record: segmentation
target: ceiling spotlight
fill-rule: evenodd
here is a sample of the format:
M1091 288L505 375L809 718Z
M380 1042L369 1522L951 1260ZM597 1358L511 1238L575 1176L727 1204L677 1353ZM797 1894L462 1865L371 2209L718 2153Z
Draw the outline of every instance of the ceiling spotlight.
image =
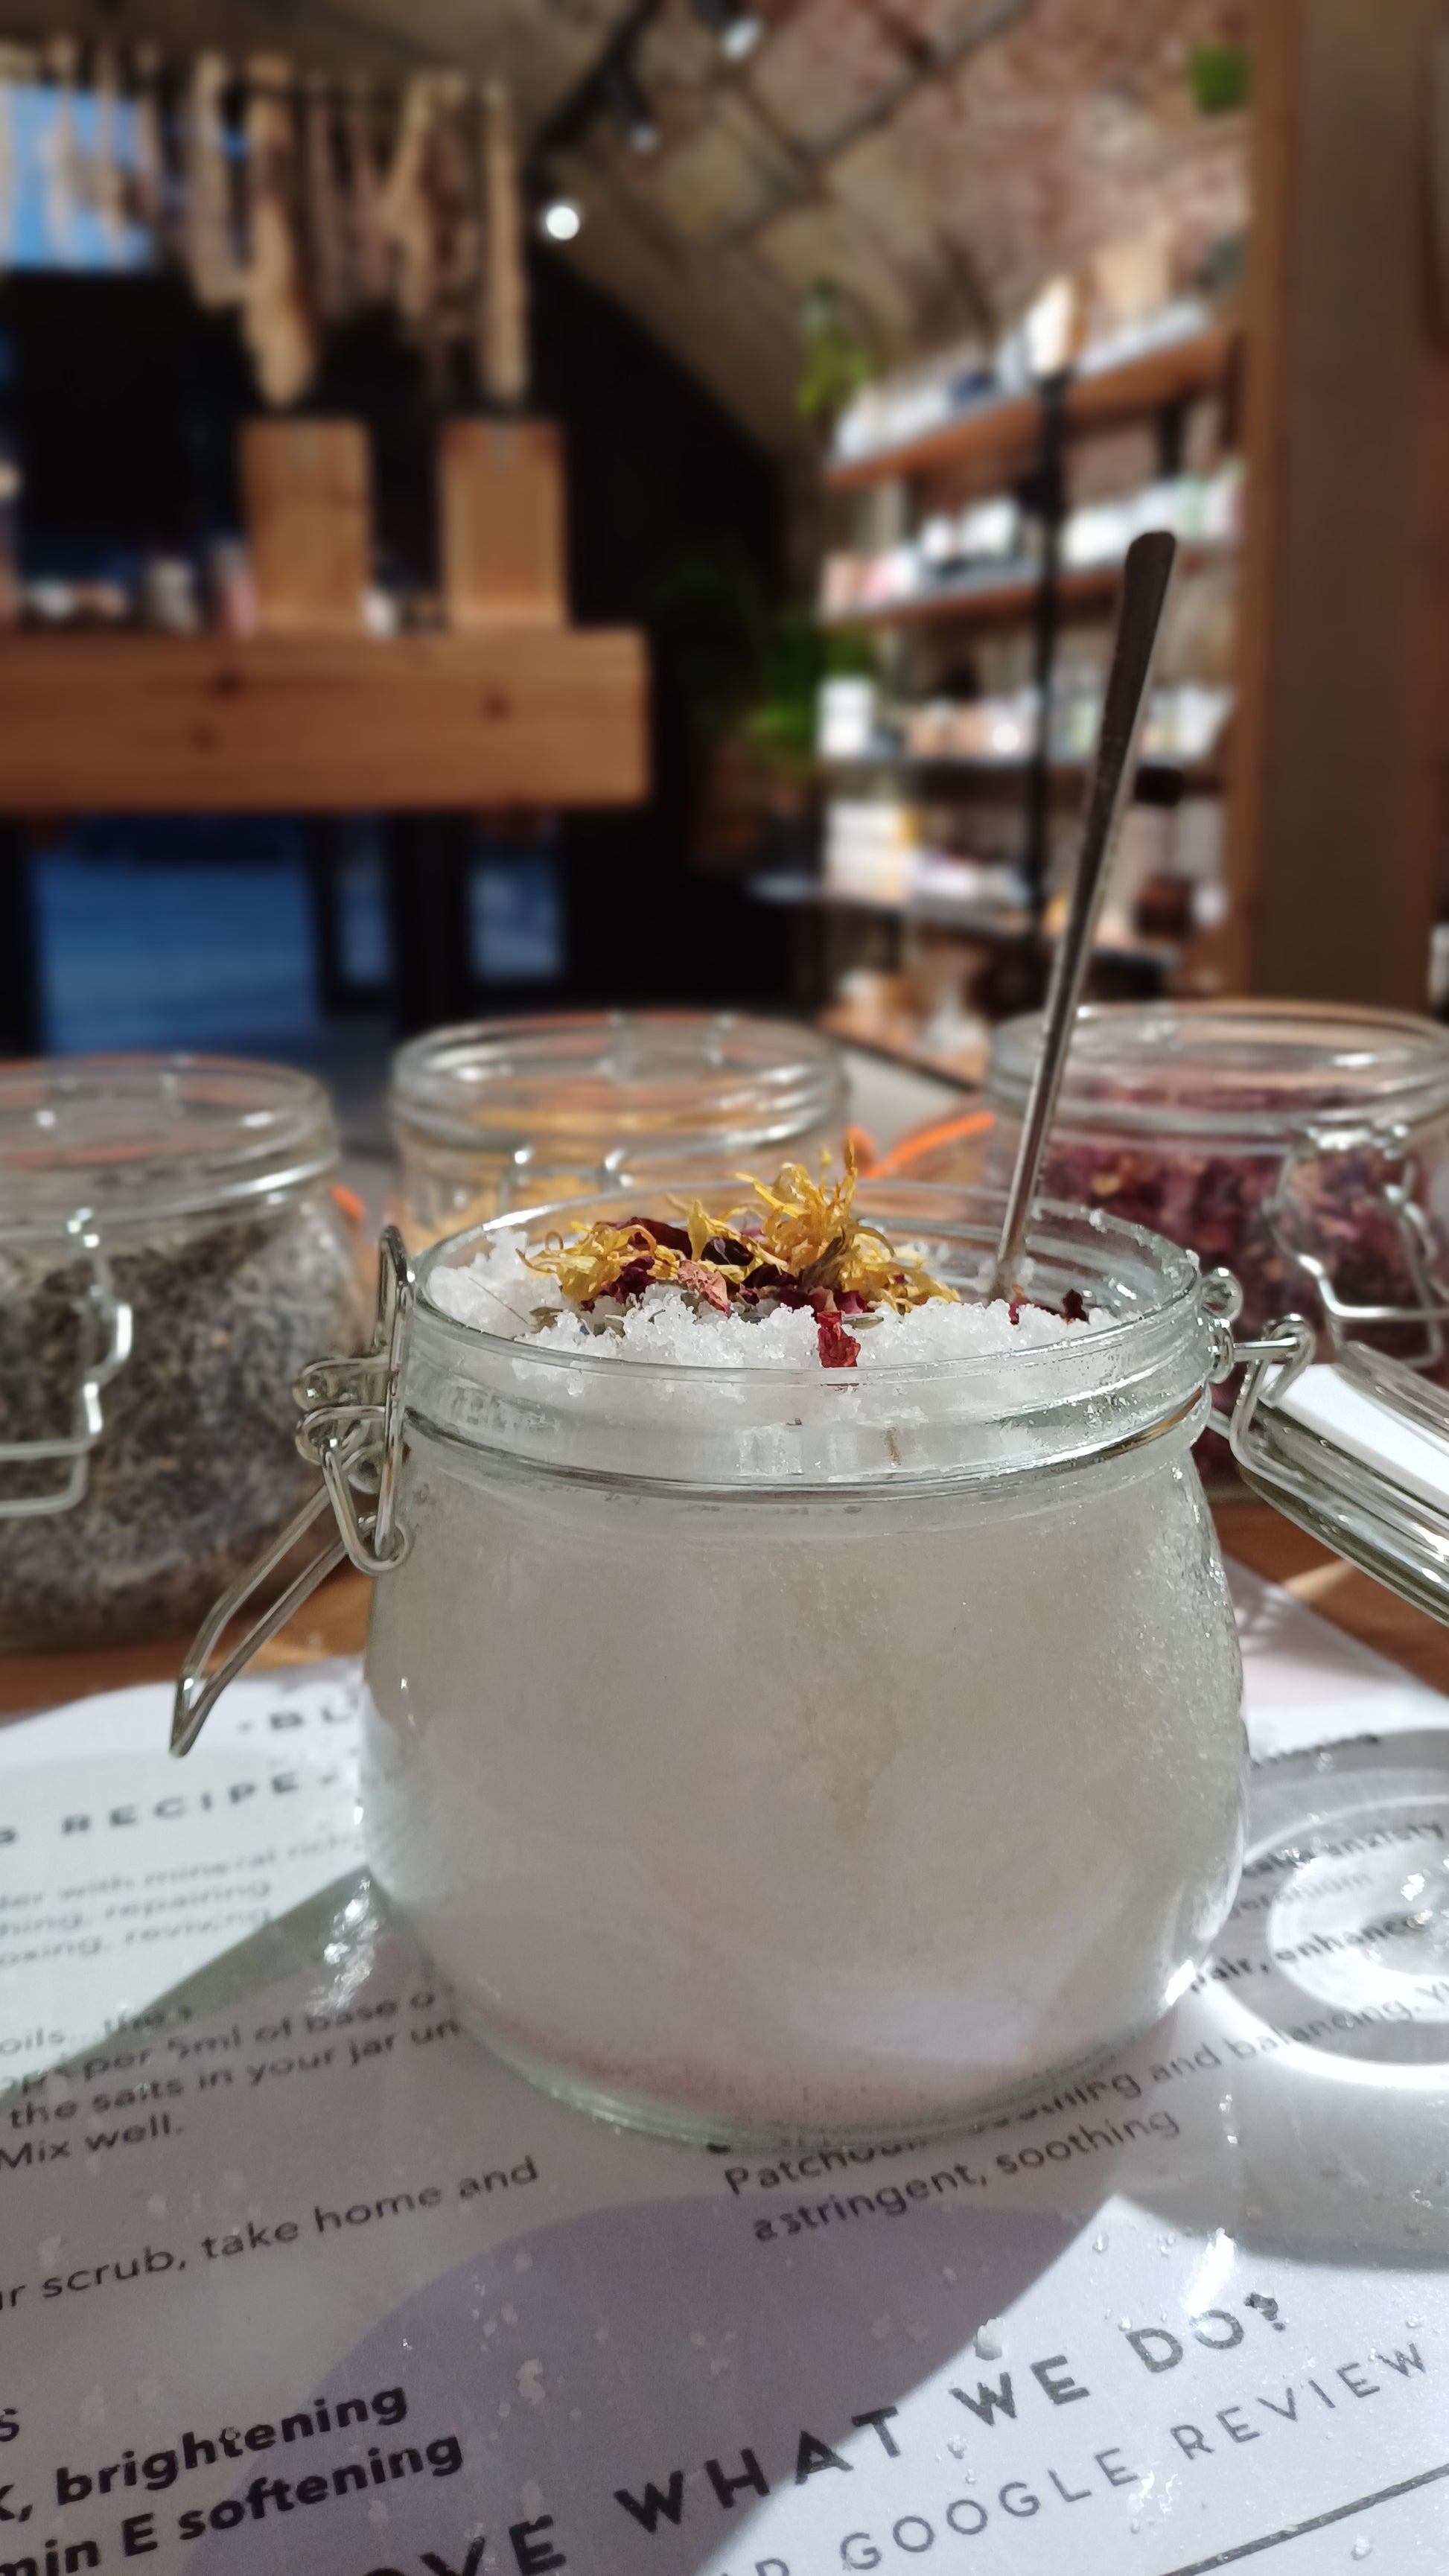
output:
M558 197L547 202L541 210L539 218L540 229L547 238L558 243L570 242L577 238L582 228L584 214L576 201L566 197Z
M622 131L631 149L640 154L652 153L659 144L659 130L649 101L629 60L621 53L604 65L599 76L600 94Z
M741 0L693 0L695 14L716 38L723 53L732 61L743 61L753 50L764 32L763 21Z

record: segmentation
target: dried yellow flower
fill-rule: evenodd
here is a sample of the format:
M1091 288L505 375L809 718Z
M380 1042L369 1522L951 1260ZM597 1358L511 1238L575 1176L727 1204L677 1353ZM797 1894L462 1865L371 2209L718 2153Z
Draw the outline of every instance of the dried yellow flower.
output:
M683 1224L643 1218L578 1228L571 1243L554 1237L529 1258L532 1269L554 1275L569 1302L588 1308L600 1296L628 1297L653 1284L675 1283L723 1312L742 1292L747 1305L774 1296L829 1312L860 1313L884 1304L899 1313L934 1299L956 1301L957 1292L928 1274L922 1253L896 1247L877 1227L855 1216L854 1205L858 1176L853 1146L846 1140L843 1176L827 1186L800 1164L786 1165L770 1187L748 1175L738 1176L754 1196L713 1213L697 1199L675 1208Z

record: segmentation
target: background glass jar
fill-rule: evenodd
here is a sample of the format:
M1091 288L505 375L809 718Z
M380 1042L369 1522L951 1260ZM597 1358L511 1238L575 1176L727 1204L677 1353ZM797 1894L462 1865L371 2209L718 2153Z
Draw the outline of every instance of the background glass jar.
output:
M1444 1334L1433 1317L1395 1326L1364 1311L1414 1309L1444 1300L1432 1272L1449 1239L1449 1029L1408 1015L1328 1005L1248 1002L1099 1006L1081 1013L1043 1174L1043 1194L1102 1208L1197 1252L1204 1270L1224 1264L1242 1284L1245 1333L1294 1308L1335 1339L1367 1338L1394 1356L1431 1367L1444 1356ZM1011 1168L1039 1038L1040 1020L1034 1014L1005 1024L996 1034L987 1077L992 1126L984 1141L985 1178L1002 1181Z
M732 1014L614 1012L472 1024L435 1031L404 1046L394 1059L390 1114L402 1172L401 1230L415 1246L501 1213L685 1167L738 1170L741 1158L758 1158L772 1170L785 1159L813 1159L821 1144L838 1147L846 1117L846 1083L839 1055L829 1041L802 1027Z
M54 1060L0 1070L0 1648L82 1646L183 1630L289 1520L316 1480L296 1454L291 1379L320 1346L354 1349L362 1323L352 1235L332 1192L338 1149L325 1093L307 1077L269 1065L177 1056Z
M1187 1258L1111 1221L1063 1212L1033 1237L1028 1292L1053 1306L1074 1286L1110 1318L1098 1330L1011 1356L854 1372L659 1366L490 1336L448 1318L429 1298L437 1266L469 1263L488 1227L423 1257L403 1378L407 1442L395 1499L404 1554L376 1583L369 1635L363 1805L370 1865L450 1978L477 2033L548 2088L597 2111L683 2136L772 2139L945 2126L1055 2070L1088 2063L1152 2022L1188 1980L1229 1905L1239 1862L1244 1768L1237 1644L1215 1539L1189 1455L1215 1346ZM998 1200L866 1185L861 1212L927 1247L932 1270L979 1287L1000 1226ZM582 1219L633 1211L614 1197L567 1210Z

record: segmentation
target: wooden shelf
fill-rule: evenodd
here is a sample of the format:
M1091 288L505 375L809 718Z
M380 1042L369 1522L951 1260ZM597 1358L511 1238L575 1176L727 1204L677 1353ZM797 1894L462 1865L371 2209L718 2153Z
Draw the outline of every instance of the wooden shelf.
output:
M959 931L964 936L995 944L1016 945L1029 936L1031 926L1028 913L1017 908L945 897L919 897L907 902L842 891L818 877L760 876L748 881L753 900L783 908L864 914Z
M1212 389L1225 379L1238 348L1238 334L1229 328L1216 328L1147 352L1121 366L1075 375L1067 393L1067 425L1078 432L1091 431L1131 415L1154 411ZM1027 395L979 405L912 439L862 457L836 460L826 470L827 489L848 490L886 481L915 478L966 465L998 460L1005 467L1037 445L1041 407L1037 396Z
M968 1094L980 1094L986 1067L984 1049L958 1054L935 1050L920 1042L919 1023L909 1023L903 1013L886 1015L863 1006L841 1003L824 1008L816 1014L817 1025L835 1038L907 1069L946 1082Z
M648 790L645 648L634 631L518 630L486 635L429 635L395 639L277 636L244 643L213 637L10 635L0 639L0 813L436 810L626 804L641 800Z
M973 791L998 783L1024 785L1033 765L1027 756L924 754L884 749L852 756L820 759L821 770L831 779L866 773L891 773L910 779L956 783ZM1166 790L1199 796L1224 793L1224 775L1215 759L1189 761L1163 755L1149 755L1139 763L1135 793L1141 802L1167 802ZM1067 797L1084 785L1089 765L1082 758L1052 761L1049 776L1055 792Z
M895 919L911 925L950 929L969 939L1007 946L1017 946L1033 935L1030 917L1023 909L964 900L943 894L915 896L906 902L841 891L816 877L760 876L748 881L753 899L782 907L858 913ZM1181 950L1172 942L1133 937L1130 941L1096 940L1092 954L1170 970L1180 962Z
M820 615L819 623L825 630L884 630L949 621L961 624L1013 624L1031 615L1038 597L1041 578L1036 570L1003 580L965 582L890 602ZM1058 601L1061 614L1079 618L1112 608L1122 580L1120 563L1063 571L1058 578ZM1177 561L1183 574L1201 570L1232 557L1237 549L1227 544L1181 545Z

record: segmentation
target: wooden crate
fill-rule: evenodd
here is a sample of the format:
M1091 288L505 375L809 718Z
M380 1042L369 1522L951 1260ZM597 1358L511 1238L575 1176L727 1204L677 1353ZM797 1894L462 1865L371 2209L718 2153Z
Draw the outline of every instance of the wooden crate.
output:
M504 627L560 627L567 621L562 439L556 424L543 421L456 419L443 424L438 463L441 574L448 624L458 632Z
M361 423L344 420L257 420L244 423L241 434L241 473L248 540L263 631L282 633L355 634L363 632L366 594L372 571L371 478L367 437Z

